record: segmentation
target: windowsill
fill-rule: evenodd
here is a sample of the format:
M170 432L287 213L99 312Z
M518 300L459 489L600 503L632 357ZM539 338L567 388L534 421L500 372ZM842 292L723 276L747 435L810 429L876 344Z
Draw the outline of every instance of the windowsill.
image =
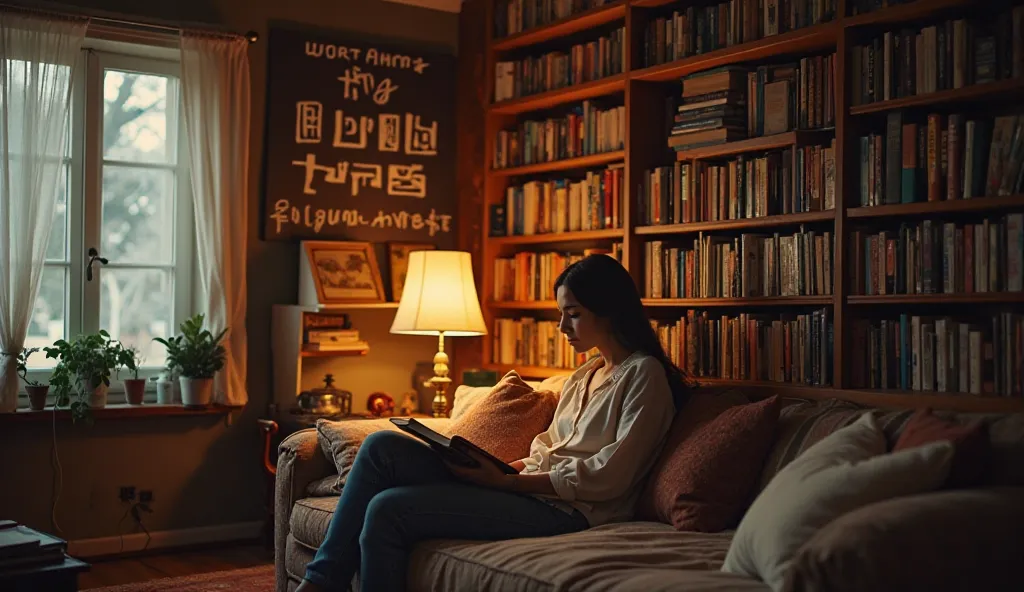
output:
M236 406L213 405L203 408L187 408L181 405L166 405L151 403L140 405L118 404L109 404L102 408L91 409L92 415L96 420L113 420L134 419L150 417L185 417L226 415L242 407ZM35 411L28 409L20 409L12 413L0 413L0 423L17 422L54 421L54 412L51 406L42 411ZM56 421L71 421L71 415L69 409L61 409L56 411Z

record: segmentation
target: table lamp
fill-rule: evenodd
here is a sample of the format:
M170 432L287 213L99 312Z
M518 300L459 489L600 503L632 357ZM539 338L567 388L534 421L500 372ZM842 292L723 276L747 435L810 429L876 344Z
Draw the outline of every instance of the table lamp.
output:
M423 384L435 390L432 408L434 417L445 417L447 408L446 390L451 380L448 375L448 357L444 350L444 337L449 336L478 336L487 334L475 286L470 253L461 251L426 250L410 252L406 277L399 306L390 330L392 334L438 335L438 350L433 359L434 377Z

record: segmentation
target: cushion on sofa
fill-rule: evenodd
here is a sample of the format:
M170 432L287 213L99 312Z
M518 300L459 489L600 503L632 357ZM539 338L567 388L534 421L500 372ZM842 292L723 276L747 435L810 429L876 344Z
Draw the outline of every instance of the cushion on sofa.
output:
M445 590L500 590L504 592L549 592L557 590L596 592L619 592L689 590L702 592L749 591L767 592L767 588L761 582L717 571L729 546L730 533L706 533L680 532L665 524L649 522L630 522L609 524L567 535L491 542L444 540L428 541L415 546L410 559L410 592Z
M474 387L460 384L455 391L450 418L455 421L461 417L472 407L490 393L494 387ZM566 379L572 374L566 373L553 376L540 381L532 381L528 380L523 381L537 391L551 391L559 398Z
M715 532L735 526L748 504L766 455L773 444L779 411L778 397L744 405L733 406L727 398L697 392L675 419L660 455L650 473L638 504L637 515L640 519L664 521L679 530Z
M529 455L530 446L536 435L547 430L552 420L558 399L553 392L533 389L513 370L508 372L490 392L457 419L450 422L445 431L446 435L458 435L476 444L495 456L507 462L518 460Z
M337 488L343 487L360 445L370 433L381 430L401 431L386 418L375 418L373 419L355 419L340 421L321 419L316 423L317 438L326 456L332 460L338 472ZM418 421L438 432L443 432L450 420L446 418L419 418Z
M921 445L939 440L948 440L953 443L955 451L947 486L955 488L963 488L977 486L985 479L991 452L991 447L987 425L978 418L965 423L936 416L931 409L920 409L910 418L893 448L896 451Z
M786 575L784 589L788 592L901 592L909 590L926 590L930 592L949 592L965 590L1024 590L1024 548L1019 539L1024 527L1024 488L992 488L934 492L887 500L866 506L838 518L817 532L797 552Z
M864 413L854 423L831 434L810 448L779 472L753 503L739 525L722 569L734 574L758 578L777 591L782 589L785 574L792 556L816 531L843 514L875 502L900 496L935 490L947 479L954 447L948 442L942 441L893 453L886 453L888 447L883 433L871 413Z

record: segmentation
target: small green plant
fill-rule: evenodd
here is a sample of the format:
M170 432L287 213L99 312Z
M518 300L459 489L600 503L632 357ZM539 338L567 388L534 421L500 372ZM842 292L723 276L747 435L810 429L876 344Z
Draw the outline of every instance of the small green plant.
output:
M139 379L139 373L144 361L144 357L138 347L133 345L134 346L125 347L124 350L128 356L122 358L117 368L118 374L122 368L124 368L130 371L133 379ZM130 360L131 364L125 363L124 360Z
M91 419L89 397L92 392L102 384L109 387L111 371L122 366L134 371L136 370L135 360L129 351L118 341L111 339L107 331L101 330L98 334L81 335L70 341L61 339L55 342L53 346L44 348L49 358L58 360L50 379L50 384L53 389L56 407L69 406L74 421Z
M205 315L198 314L180 324L181 334L167 339L161 338L153 338L167 348L167 367L187 378L212 378L224 365L226 351L220 343L227 331L226 327L215 337L209 330L203 329Z
M44 384L32 379L29 379L27 374L28 370L27 363L30 356L40 350L42 348L36 347L24 348L17 357L17 372L26 385L38 387L43 385Z

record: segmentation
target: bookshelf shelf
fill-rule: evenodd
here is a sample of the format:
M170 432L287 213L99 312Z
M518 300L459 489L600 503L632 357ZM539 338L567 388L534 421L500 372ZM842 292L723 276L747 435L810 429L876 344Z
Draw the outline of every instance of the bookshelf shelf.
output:
M490 302L490 307L495 309L510 310L548 310L553 311L557 309L556 301L494 301Z
M946 213L995 211L1007 209L1024 209L1024 195L986 197L958 200L952 200L906 203L867 207L850 208L846 210L847 217L856 219L901 216L914 216Z
M849 112L854 116L885 112L900 109L948 104L956 104L982 100L994 100L1002 98L1017 98L1024 89L1024 78L1017 78L967 86L957 89L953 89L876 102L852 107Z
M497 177L510 177L590 168L623 161L625 153L620 150L554 161L501 169L491 169L491 175Z
M822 130L811 130L793 131L767 136L756 137L738 141L676 152L676 161L701 160L742 154L750 152L763 151L802 145L816 141L827 139L835 133L833 128Z
M327 357L342 357L365 356L369 351L365 349L361 350L345 350L341 351L335 350L314 350L303 348L301 351L301 356L304 357L320 358Z
M952 9L968 6L973 3L973 0L917 0L917 1L876 10L865 14L844 18L844 26L848 27L878 26L883 25L891 25L938 16Z
M838 30L837 23L831 22L784 33L755 41L724 48L663 64L640 69L630 75L630 79L659 82L671 82L689 74L728 65L786 55L811 53L835 48Z
M493 103L489 109L492 113L504 115L516 115L551 108L557 106L624 92L626 84L626 74L617 74L608 77L580 84L508 100Z
M625 232L621 229L602 229L600 230L567 232L563 233L549 233L529 235L522 235L499 237L490 237L489 240L494 246L560 244L574 242L581 242L599 240L621 239Z
M654 308L669 308L690 307L697 308L720 307L746 307L769 306L789 307L794 306L825 306L833 304L834 296L801 296L783 297L774 297L724 298L646 298L642 300L643 305Z
M590 29L625 18L626 10L626 0L620 0L615 2L584 11L545 25L537 27L496 40L491 45L492 51L499 52L509 51L541 43Z
M768 228L798 224L830 221L834 220L835 214L834 210L777 215L743 219L661 225L641 226L634 229L637 235L653 236L687 234L709 231L734 230Z
M1010 303L1024 303L1024 292L988 292L984 293L940 294L909 294L873 295L868 296L858 295L852 295L848 297L848 305L866 305L897 304L901 305L920 304L987 304Z
M538 322L551 322L556 302L494 301L494 259L529 250L558 264L590 247L613 248L643 294L678 292L644 288L655 267L648 270L651 242L680 247L701 232L770 234L777 231L786 238L805 224L808 231L832 233L831 260L798 257L818 244L764 241L763 249L776 249L772 259L762 250L753 253L759 264L773 260L781 274L783 265L827 265L831 270L832 296L724 298L645 298L642 305L661 323L676 321L691 309L709 310L716 322L733 322L745 311L783 322L827 321L831 339L831 386L705 378L697 379L708 386L733 386L767 395L777 393L810 399L840 398L871 406L944 409L985 412L1024 412L1024 396L1005 397L858 388L868 373L861 355L869 345L879 346L882 332L860 339L862 328L900 314L929 315L938 310L955 324L980 315L985 324L998 312L1024 311L1024 292L863 296L850 271L860 255L848 247L855 231L871 237L896 224L920 225L930 217L940 222L979 223L982 215L1024 214L1024 194L860 207L860 137L886 137L889 112L904 110L904 123L921 123L927 115L965 112L967 118L989 118L1011 112L1014 100L1024 95L1024 77L855 106L850 100L866 72L856 71L855 49L873 43L884 31L912 31L920 48L926 43L921 28L949 19L986 20L990 15L971 14L975 0L917 0L720 49L645 68L645 56L664 53L645 39L650 24L681 4L676 0L623 0L499 40L484 39L490 78L505 51L544 53L545 41L623 21L627 46L624 73L585 84L484 106L485 163L494 162L494 135L527 118L547 117L546 110L582 100L617 95L625 150L501 170L484 170L483 188L485 209L503 206L510 186L562 171L575 172L621 163L622 192L618 197L621 229L506 237L488 237L489 224L481 224L482 279L481 298L486 322L491 326L495 318L535 317ZM830 96L835 102L825 116L835 126L824 130L800 130L677 152L667 146L668 134L682 77L726 65L772 66L833 52L819 74L817 62L799 64L803 83L815 77L814 86L790 88L804 101ZM687 200L732 198L729 177L735 156L812 145L824 147L803 163L802 176L763 177L783 184L767 192L773 208L798 183L810 191L833 188L815 182L833 180L836 209L742 219L646 226L642 198L679 180L682 162L710 161L708 168L685 168L690 190ZM504 373L514 368L524 376L537 379L571 373L572 369L493 364L491 337L481 341L483 367ZM983 336L983 345L1006 359L997 339ZM998 232L1019 231L1021 217L1005 221ZM721 251L703 261L739 257L723 245ZM983 26L967 33L996 36L1004 34ZM708 190L715 178L729 186L716 193ZM694 9L712 12L711 5L699 2ZM763 176L778 168L743 173ZM723 92L714 81L705 92ZM644 179L655 168L664 177ZM996 48L1015 47L1002 39Z

